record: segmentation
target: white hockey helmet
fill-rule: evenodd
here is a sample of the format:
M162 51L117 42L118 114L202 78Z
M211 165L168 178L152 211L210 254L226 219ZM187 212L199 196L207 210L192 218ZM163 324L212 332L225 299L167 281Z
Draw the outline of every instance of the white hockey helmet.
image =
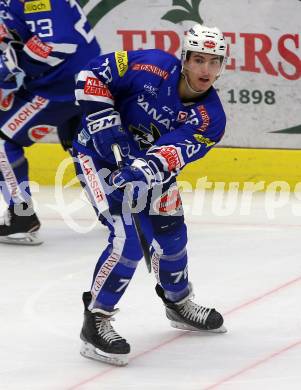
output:
M214 54L223 57L224 61L226 58L227 46L223 35L221 31L216 27L208 27L200 24L196 24L188 31L184 37L183 41L181 58L182 66L184 65L184 61L186 60L188 51L200 52L201 53Z

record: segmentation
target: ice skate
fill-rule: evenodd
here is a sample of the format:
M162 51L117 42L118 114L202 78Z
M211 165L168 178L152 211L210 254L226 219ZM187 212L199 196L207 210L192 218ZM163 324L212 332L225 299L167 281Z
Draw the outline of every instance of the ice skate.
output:
M38 235L38 231L40 227L40 222L38 218L31 207L24 203L12 206L9 207L0 221L0 243L20 245L39 245L43 242Z
M228 330L223 325L223 316L214 309L204 307L194 303L191 299L193 296L191 284L189 287L190 292L187 297L177 302L172 302L165 298L163 287L157 284L156 287L156 291L159 297L163 300L166 310L166 316L171 322L172 327L184 330L197 331L208 331L216 333L224 333Z
M91 300L91 296L90 292L83 292L83 300L85 308L84 317L84 322L80 336L83 341L83 344L80 352L82 356L114 365L120 366L124 366L128 364L128 356L130 352L130 346L114 329L111 324L113 317L117 310L112 313L99 309L93 309L91 312L88 308Z

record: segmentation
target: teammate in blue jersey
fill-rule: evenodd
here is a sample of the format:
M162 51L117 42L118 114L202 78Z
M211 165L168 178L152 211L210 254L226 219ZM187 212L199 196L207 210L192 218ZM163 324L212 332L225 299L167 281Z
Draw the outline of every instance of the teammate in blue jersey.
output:
M0 226L0 242L32 245L42 243L37 233L41 224L33 209L28 180L28 165L22 148L30 146L51 132L58 131L62 144L67 148L68 142L80 121L80 108L75 105L74 91L75 87L75 77L88 61L100 54L100 48L82 10L76 0L41 0L37 1L17 0L0 0L0 179L1 191L8 205L8 209Z
M137 232L128 207L129 197L133 199L143 234L149 245L152 266L157 280L156 291L164 303L167 316L173 326L182 329L224 332L223 316L215 310L198 305L192 301L192 286L188 279L187 256L186 248L187 236L180 196L176 185L176 176L188 164L205 156L212 147L220 141L224 133L226 121L224 110L216 91L212 85L221 74L226 61L226 44L220 29L196 25L184 37L181 61L171 55L159 50L123 51L100 56L92 61L78 76L76 94L77 99L84 113L83 121L73 148L77 174L88 194L100 220L109 230L108 244L97 262L90 291L83 294L85 310L81 338L84 342L81 352L83 356L118 365L127 365L130 346L113 328L110 321L117 311L115 307L124 293L142 256L141 237ZM125 166L117 169L112 145L118 145Z

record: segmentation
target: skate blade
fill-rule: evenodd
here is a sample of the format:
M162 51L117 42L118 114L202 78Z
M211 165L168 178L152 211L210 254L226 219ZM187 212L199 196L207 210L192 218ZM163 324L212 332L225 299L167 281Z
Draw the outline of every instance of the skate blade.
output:
M6 244L17 245L25 245L32 246L39 245L43 243L43 240L39 237L38 232L34 232L30 233L18 233L7 236L0 236L0 243Z
M226 327L223 325L220 327L216 329L202 329L196 328L190 325L181 323L174 321L170 321L171 326L178 329L185 330L193 331L197 332L201 332L220 333L226 333L227 331Z
M83 357L103 362L109 364L119 366L126 366L128 363L128 354L112 354L104 352L90 344L86 342L83 342L80 352L80 353Z

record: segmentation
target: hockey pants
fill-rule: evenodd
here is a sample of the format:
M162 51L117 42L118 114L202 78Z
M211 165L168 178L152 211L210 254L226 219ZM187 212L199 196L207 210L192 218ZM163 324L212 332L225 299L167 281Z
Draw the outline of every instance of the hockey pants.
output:
M99 258L94 271L91 289L93 300L91 306L111 311L123 295L142 257L142 252L135 228L131 220L131 215L129 211L125 211L120 202L116 201L107 182L108 173L117 167L107 166L96 154L89 151L89 155L81 152L74 151L74 158L77 175L87 193L100 221L108 228L109 232L108 244ZM158 283L162 286L168 299L175 301L182 299L188 292L187 256L186 251L187 235L179 193L175 181L157 191L160 196L154 196L151 192L147 198L146 207L138 213L143 231L150 245L153 269ZM105 175L101 174L105 166Z

